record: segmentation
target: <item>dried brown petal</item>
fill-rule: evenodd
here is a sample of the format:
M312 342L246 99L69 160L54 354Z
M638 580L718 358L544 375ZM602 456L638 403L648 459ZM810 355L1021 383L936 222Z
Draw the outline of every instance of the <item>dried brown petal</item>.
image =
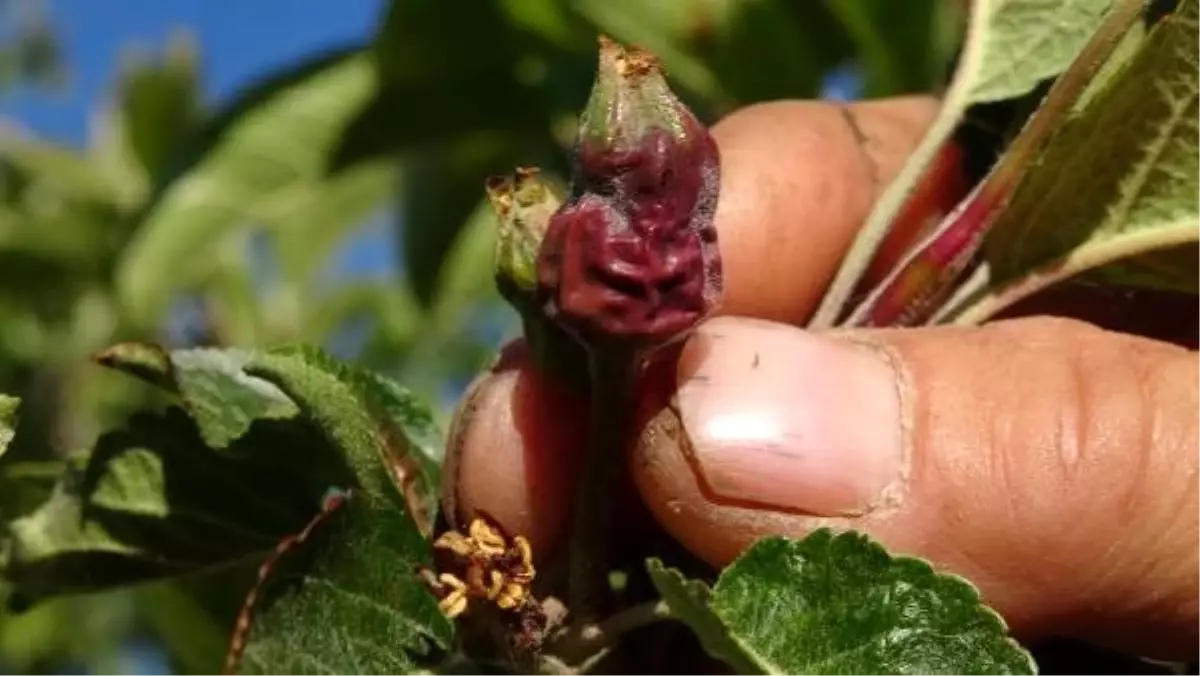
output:
M439 536L434 544L435 550L443 552L449 556L438 560L439 575L429 570L420 570L419 574L429 588L439 599L439 606L448 617L454 618L468 610L470 599L484 600L505 611L522 612L521 608L532 599L530 588L536 574L532 561L532 551L526 538L520 536L508 537L497 525L477 517L468 527L466 534L456 531L449 531Z

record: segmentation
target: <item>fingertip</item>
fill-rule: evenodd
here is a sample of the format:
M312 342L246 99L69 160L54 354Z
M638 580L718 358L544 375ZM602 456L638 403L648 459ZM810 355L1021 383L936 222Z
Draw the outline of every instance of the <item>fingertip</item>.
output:
M510 532L527 536L539 560L555 549L565 536L579 460L587 405L582 395L543 376L532 364L521 343L507 350L494 368L485 373L468 389L453 419L443 480L444 502L451 525L460 526L481 513L489 516Z

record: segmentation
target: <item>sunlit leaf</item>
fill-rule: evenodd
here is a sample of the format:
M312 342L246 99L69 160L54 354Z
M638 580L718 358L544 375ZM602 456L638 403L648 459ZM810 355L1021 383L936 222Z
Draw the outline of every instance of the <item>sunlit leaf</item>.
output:
M63 146L32 138L13 129L0 126L0 158L14 166L30 180L41 183L65 199L89 201L121 207L117 186L101 171L100 167L91 162L83 155Z
M348 121L369 98L375 86L373 68L368 56L356 53L278 92L247 110L229 126L193 168L173 182L149 212L126 251L116 277L119 294L131 317L145 326L161 316L174 291L194 282L210 268L213 251L233 229L269 222L270 215L286 210L283 204L290 200L306 200L326 176L328 156Z
M372 213L386 204L399 185L398 168L395 162L387 159L364 163L346 169L328 178L305 199L289 200L285 210L270 216L275 225L272 234L278 244L281 261L290 281L307 282L343 240Z
M243 673L391 673L408 671L433 647L448 649L454 630L416 574L418 565L429 565L431 555L428 537L435 501L430 466L415 462L420 455L412 446L434 444L439 436L427 411L414 404L404 389L383 379L356 373L312 349L285 349L256 355L251 372L274 381L300 404L303 411L348 460L356 476L348 497L335 496L327 500L325 512L286 544L252 600L263 598L261 607L250 607L253 617L247 636L235 636L231 657ZM405 430L425 429L424 433L405 434Z
M1123 0L1109 13L1070 66L1052 85L1031 116L981 182L899 261L891 272L850 315L845 324L853 326L909 326L922 323L936 314L965 271L975 259L984 239L1008 204L1015 187L1039 159L1039 152L1058 131L1087 96L1093 82L1098 77L1106 81L1111 73L1103 65L1115 55L1124 55L1130 33L1135 34L1142 5L1135 0Z
M197 349L166 351L155 345L139 343L121 343L95 356L99 363L128 373L169 391L179 394L183 405L198 425L202 436L208 445L217 449L223 448L246 432L254 421L261 418L284 419L293 417L299 412L293 402L276 387L267 381L247 375L242 369L252 357L249 351L237 350Z
M17 412L20 402L19 398L0 393L0 456L2 456L15 435L15 429L17 422Z
M118 122L123 128L122 138L127 139L131 151L145 177L152 181L163 176L173 161L178 160L185 141L189 140L199 119L199 92L195 47L192 40L185 35L175 35L167 44L165 54L155 61L131 63L119 84Z

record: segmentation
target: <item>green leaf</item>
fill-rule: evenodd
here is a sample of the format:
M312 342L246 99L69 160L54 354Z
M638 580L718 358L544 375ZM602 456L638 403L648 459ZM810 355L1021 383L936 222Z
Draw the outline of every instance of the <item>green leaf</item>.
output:
M838 18L842 28L855 42L857 53L843 56L847 60L857 57L863 64L863 99L903 92L927 91L941 84L951 54L950 41L940 34L945 32L945 26L958 18L962 10L953 3L936 2L929 0L899 3L888 0L832 0L823 4Z
M116 184L85 156L65 147L21 135L11 128L0 126L0 160L13 164L26 178L45 185L63 198L121 207Z
M291 543L258 593L269 600L258 609L238 668L245 673L407 673L432 646L448 649L454 629L415 572L432 561L428 536L436 506L436 467L421 461L420 447L439 445L440 436L427 409L417 405L403 388L377 375L356 371L311 348L283 348L256 355L249 370L276 383L294 399L350 463L356 475L355 490L339 509L330 507Z
M1182 0L1175 12L1160 20L1146 36L1140 49L1120 52L1129 61L1110 75L1088 103L1049 143L1037 164L1028 171L984 242L990 284L955 321L979 322L1014 301L1059 280L1090 269L1171 249L1178 253L1164 254L1109 272L1126 283L1196 289L1195 244L1200 237L1200 71L1196 0ZM1166 265L1161 277L1152 272ZM1190 274L1178 268L1191 265Z
M127 140L131 152L144 178L151 181L162 178L183 149L183 141L191 136L199 117L199 90L197 80L196 48L192 39L186 34L171 35L162 58L152 61L139 58L129 64L118 85L118 122L122 128L121 137Z
M19 398L0 393L0 456L2 456L11 442L15 435L15 429L17 422L17 413L20 402Z
M421 532L428 534L436 517L438 480L435 464L422 460L421 445L434 445L435 434L429 413L398 386L384 386L381 377L356 370L333 359L318 349L310 347L283 347L255 354L247 367L248 372L278 385L325 433L331 443L339 449L358 478L358 486L366 497L373 501L389 502L405 512L417 523Z
M570 5L597 30L625 43L636 44L658 55L676 87L704 119L725 115L742 103L817 96L823 78L834 67L863 55L863 44L854 50L853 35L832 2L789 2L782 0L697 0L689 2L648 2L641 0L578 0ZM896 28L896 18L912 18L903 31L889 31L893 35L907 34L914 43L929 35L929 28L917 23L930 17L929 0L904 3L901 11L880 11L897 4L883 0L870 9L868 30L875 24ZM879 32L876 55L886 55L889 61L868 61L870 83L888 85L871 91L892 94L914 84L896 79L894 62L909 54L894 52L900 40ZM924 71L917 87L924 90L934 83ZM908 59L906 66L921 65L924 59ZM871 70L882 62L889 66L886 72ZM926 39L920 49L928 55L930 41ZM853 10L860 10L864 0L855 0Z
M403 347L410 343L424 327L425 318L407 289L398 284L381 284L376 280L368 280L340 283L337 287L303 304L303 332L311 339L305 342L325 343L341 328L359 318L367 318L378 323L378 329L392 340L396 346L385 367L394 367L405 352ZM364 364L364 353L356 356L356 362Z
M280 256L290 280L299 283L307 281L317 271L319 266L350 232L386 202L399 185L398 168L393 160L379 160L360 164L341 171L327 178L320 187L309 194L308 199L289 202L287 212L273 215L272 220L277 224L274 233L278 243Z
M429 546L406 515L389 504L363 496L353 497L317 528L319 541L284 557L309 559L304 566L289 560L273 575L264 593L280 595L257 613L239 668L240 673L258 674L411 673L432 647L449 649L455 629L438 608L436 599L426 590L414 571L431 560Z
M151 208L125 253L117 272L117 290L132 319L145 326L157 320L168 305L174 291L196 282L211 268L213 251L237 228L260 225L279 213L290 213L287 204L309 199L309 192L319 187L327 174L327 160L347 123L371 95L375 86L374 68L368 55L357 52L278 91L245 111L226 128L193 168L172 183Z
M967 95L973 104L1015 98L1030 92L1040 82L1060 74L1073 60L1099 24L1114 0L993 0L978 3L972 7L972 12L982 14L979 20L986 23L972 38L967 47L967 51L978 50L972 55L977 59L977 68L971 72Z
M8 554L3 573L26 601L60 593L88 591L198 571L266 553L283 534L297 531L315 511L329 485L346 485L354 479L316 432L299 420L261 420L220 454L206 447L194 422L175 407L163 415L139 414L130 419L127 428L103 434L89 455L67 464L49 499L36 510L7 524Z
M97 355L97 361L179 395L183 406L197 423L204 441L211 447L220 450L242 436L256 421L293 419L301 412L296 402L331 396L313 410L349 424L337 427L339 448L350 449L349 463L360 470L374 466L377 457L384 458L395 473L396 482L424 509L436 509L436 494L440 479L440 461L444 441L429 408L405 387L379 374L339 362L315 348L286 346L263 352L234 349L186 349L167 352L155 345L129 342L116 345ZM298 386L295 402L284 390ZM250 373L261 369L261 376Z
M932 161L973 105L1019 97L1034 91L1039 83L1062 72L1071 64L1104 19L1115 0L980 0L972 3L966 42L953 81L943 97L938 113L930 128L901 171L877 201L835 277L810 325L815 328L826 328L834 325L892 223L926 172L930 169Z
M236 613L241 601L239 594L249 584L241 573L248 570L252 576L254 566L242 565L219 570L205 575L174 579L139 586L135 591L137 607L143 620L153 632L163 650L168 653L177 673L220 673L221 659L228 645L229 633L229 618Z
M224 448L244 434L256 419L288 419L298 414L297 406L278 388L265 380L247 375L242 369L251 359L252 352L235 349L189 349L167 352L155 345L129 342L116 345L97 355L96 360L103 365L128 373L180 396L183 406L197 423L206 444L215 449Z
M712 592L711 587L699 580L689 580L677 569L665 567L659 559L650 559L647 563L648 572L654 585L670 609L671 614L689 625L708 654L729 664L739 673L759 673L760 667L744 653L742 648L737 644L724 624L709 608Z
M708 649L723 655L737 646L739 656L734 664L748 673L793 674L860 673L1035 673L1032 658L1007 636L1002 618L981 604L977 590L962 578L934 572L923 560L893 556L861 534L849 532L836 535L824 528L800 541L772 537L759 541L724 571L707 599L702 587L683 581L680 575L661 571L653 577L674 611L697 632Z
M8 521L31 512L44 503L49 497L58 479L62 476L66 461L60 460L29 460L24 461L0 463L0 486L4 487L0 494L0 522Z
M363 386L395 425L404 432L404 436L416 452L415 457L423 466L428 486L425 490L435 493L440 483L440 462L444 454L444 434L437 424L430 408L419 400L413 392L395 381L375 372L365 372L371 383Z
M476 135L437 147L414 152L406 158L402 208L404 270L415 297L427 307L439 302L439 283L444 276L456 272L447 260L483 196L483 177L509 171L516 163L527 164L546 154L535 147L522 150L510 139L495 135Z

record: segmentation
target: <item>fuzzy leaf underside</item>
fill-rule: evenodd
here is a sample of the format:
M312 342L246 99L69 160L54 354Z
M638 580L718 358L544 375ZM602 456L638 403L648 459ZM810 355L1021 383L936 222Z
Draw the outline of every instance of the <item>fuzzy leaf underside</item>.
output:
M978 48L982 56L978 70L972 73L968 94L971 104L1016 98L1028 93L1041 81L1055 76L1067 68L1100 23L1112 0L986 0L976 3L972 11L981 12L986 26L978 34Z
M745 673L790 674L873 673L1034 673L1033 659L1008 636L1002 618L982 604L975 588L961 578L937 573L923 560L893 556L864 536L853 532L837 534L822 528L799 542L780 537L761 540L729 566L709 593L678 575L651 566L652 577L674 612L693 628L707 649ZM736 648L736 658L727 657Z
M1103 89L1050 142L1037 165L1028 172L989 235L986 246L992 285L1003 285L1050 265L1057 277L1126 259L1105 276L1131 284L1196 290L1195 242L1200 235L1200 105L1200 64L1197 57L1197 2L1182 0L1175 13L1159 21L1125 66L1108 78Z
M927 172L933 170L933 160L974 105L1023 96L1033 91L1042 81L1062 73L1076 58L1112 6L1115 0L980 0L971 4L971 14L962 59L931 126L900 172L876 202L809 325L815 328L832 327L837 321L886 234Z
M446 650L453 639L453 627L414 574L418 565L428 564L429 546L405 515L388 504L377 505L369 499L354 498L332 518L320 540L307 544L312 550L295 558L308 559L302 567L289 562L273 574L265 590L268 597L278 591L278 598L267 600L268 607L256 615L250 639L238 668L240 673L257 674L411 673L434 648Z
M359 487L373 499L391 500L426 527L436 517L438 480L436 464L429 460L421 449L438 445L440 437L427 410L419 414L414 410L415 400L400 386L386 383L381 377L344 365L316 348L306 347L285 347L257 353L248 366L248 371L277 385L302 407L325 432L330 442L343 453L359 479ZM417 430L410 436L410 425Z
M311 348L283 348L257 354L249 367L251 372L280 386L346 460L355 475L349 502L319 527L318 540L300 543L267 578L258 593L266 599L256 613L239 667L243 673L403 673L413 670L432 648L448 649L454 630L416 574L419 566L431 564L431 550L426 536L432 516L433 487L420 462L414 463L413 446L435 443L430 412L416 405L402 388L379 377L358 372ZM425 436L403 436L397 420L426 427Z

